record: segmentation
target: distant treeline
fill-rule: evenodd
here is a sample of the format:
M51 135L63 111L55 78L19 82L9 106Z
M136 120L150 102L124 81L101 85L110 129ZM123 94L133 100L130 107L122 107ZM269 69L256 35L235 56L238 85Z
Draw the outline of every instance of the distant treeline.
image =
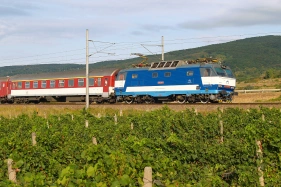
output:
M165 60L190 60L199 58L212 57L217 58L233 69L238 81L243 81L259 77L269 78L272 77L281 77L281 36L263 36L261 37L256 37L238 40L230 42L189 49L174 51L165 53ZM81 69L85 69L85 65L73 64L46 64L42 65L33 65L0 67L0 77L11 76L17 74L29 74L45 72L54 72ZM105 68L114 67L122 69L131 67L132 64L137 64L143 60L139 58L132 58L134 59L99 62L94 64L90 64L90 69ZM161 57L160 55L149 55L147 63L158 61L160 61Z

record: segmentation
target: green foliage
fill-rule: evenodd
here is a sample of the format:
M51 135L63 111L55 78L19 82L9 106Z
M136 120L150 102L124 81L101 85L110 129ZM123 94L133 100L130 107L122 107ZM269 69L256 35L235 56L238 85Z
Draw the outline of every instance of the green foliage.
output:
M149 112L133 113L118 117L118 124L114 123L113 111L104 117L97 118L88 111L83 110L72 119L71 114L49 116L47 120L35 114L31 117L24 115L11 119L1 117L0 124L0 186L16 186L8 181L6 160L11 157L14 161L13 168L21 169L17 174L18 186L98 186L103 187L142 186L143 171L146 166L151 166L153 170L153 181L155 186L259 186L259 178L257 167L261 166L264 173L265 182L267 186L278 186L281 179L281 159L280 155L281 149L281 129L280 110L264 108L245 110L227 108L223 113L219 111L204 115L196 113L189 109L179 112L172 111L167 106L161 109ZM256 152L258 148L256 144L257 139L262 142L263 155L257 156ZM32 146L31 139L31 132L36 132L36 146ZM220 121L223 121L223 142L221 142ZM98 145L92 145L92 136L97 138ZM89 127L85 129L85 119L89 120ZM261 120L263 114L265 121ZM133 122L133 129L130 128Z

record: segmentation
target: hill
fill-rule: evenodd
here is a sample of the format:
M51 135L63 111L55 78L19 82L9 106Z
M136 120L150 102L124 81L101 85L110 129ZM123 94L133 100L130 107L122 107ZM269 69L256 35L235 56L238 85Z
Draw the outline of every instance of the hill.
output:
M281 36L263 36L261 37L256 37L243 39L220 44L216 44L197 48L174 51L165 53L165 60L187 60L208 57L214 57L219 59L232 68L239 82L259 77L274 78L281 77ZM50 64L46 65L33 65L0 67L0 77L7 76L11 76L17 74L28 73L52 72L73 70L78 69L85 69L85 65L71 64ZM139 58L132 58L134 59L99 62L94 64L90 64L90 69L105 68L113 67L120 68L127 68L134 64L138 63L142 60ZM159 55L149 55L147 63L158 61L162 57Z

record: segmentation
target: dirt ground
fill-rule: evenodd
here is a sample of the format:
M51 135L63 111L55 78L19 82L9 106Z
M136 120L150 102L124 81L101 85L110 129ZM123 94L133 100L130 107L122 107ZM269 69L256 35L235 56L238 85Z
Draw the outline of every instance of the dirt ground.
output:
M239 93L237 97L236 95L233 100L233 103L247 103L264 102L270 102L271 99L275 99L281 96L281 92L265 92L263 93Z
M221 109L232 107L237 107L245 109L252 108L257 108L261 105L257 105L254 103L264 103L273 102L269 100L278 98L281 96L281 92L268 92L266 93L239 93L239 95L234 97L233 104L238 104L236 105L222 104L218 105L214 104L194 104L172 105L168 105L169 108L176 111L180 111L188 109L193 109L199 112L207 113ZM71 104L67 105L50 105L36 104L22 105L4 104L0 106L0 116L4 116L10 118L15 117L23 113L31 115L35 112L39 115L43 117L51 115L71 114L76 113L80 113L85 106L86 105L75 105ZM160 109L166 105L152 105L148 104L134 105L122 104L124 105L116 104L106 104L102 105L92 104L90 106L90 112L96 116L99 112L101 115L110 114L117 114L117 116L122 109L123 114L129 113L135 111L150 111ZM270 104L264 105L267 107L274 107L281 108L281 103L281 101L276 101L273 103L280 103L276 105Z

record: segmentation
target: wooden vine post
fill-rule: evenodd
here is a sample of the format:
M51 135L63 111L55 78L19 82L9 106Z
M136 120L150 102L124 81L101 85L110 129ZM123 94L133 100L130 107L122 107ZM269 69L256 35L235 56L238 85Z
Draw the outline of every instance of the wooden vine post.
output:
M86 120L85 123L85 127L88 128L88 120Z
M144 184L143 187L152 187L153 183L152 178L152 168L150 167L145 167L144 171L144 175L143 180Z
M117 115L115 113L114 117L115 125L117 124Z
M223 121L221 120L219 121L220 127L220 135L221 133L220 143L223 143L224 139L223 132L224 134L223 130L224 132ZM218 116L219 118L220 119L221 119L221 115L223 112L223 108L220 109L221 113L220 112Z
M13 160L12 159L8 159L8 163L7 161L8 167L8 174L9 180L15 183L17 182L16 179L16 170L12 168Z
M133 122L132 124L131 122L131 130L133 130L134 126Z
M261 141L256 141L256 143L258 147L258 148L256 153L258 158L258 164L259 162L258 166L258 170L259 180L260 186L265 186L264 181L263 172L261 168L261 165L263 161L262 158L262 153L263 155L262 150L262 145Z
M32 145L35 146L37 142L36 141L36 133L34 131L32 134Z
M258 170L259 180L260 186L265 186L264 181L263 172L261 168L261 166L263 162L262 144L260 140L258 140L257 139L256 144L258 148L256 152L258 160ZM263 122L264 120L265 122L265 117L263 113L261 117Z
M220 120L220 131L221 137L220 141L222 144L224 140L223 133L224 128L223 127L223 122L224 121Z
M92 137L92 143L95 145L97 145L97 141L95 137Z

